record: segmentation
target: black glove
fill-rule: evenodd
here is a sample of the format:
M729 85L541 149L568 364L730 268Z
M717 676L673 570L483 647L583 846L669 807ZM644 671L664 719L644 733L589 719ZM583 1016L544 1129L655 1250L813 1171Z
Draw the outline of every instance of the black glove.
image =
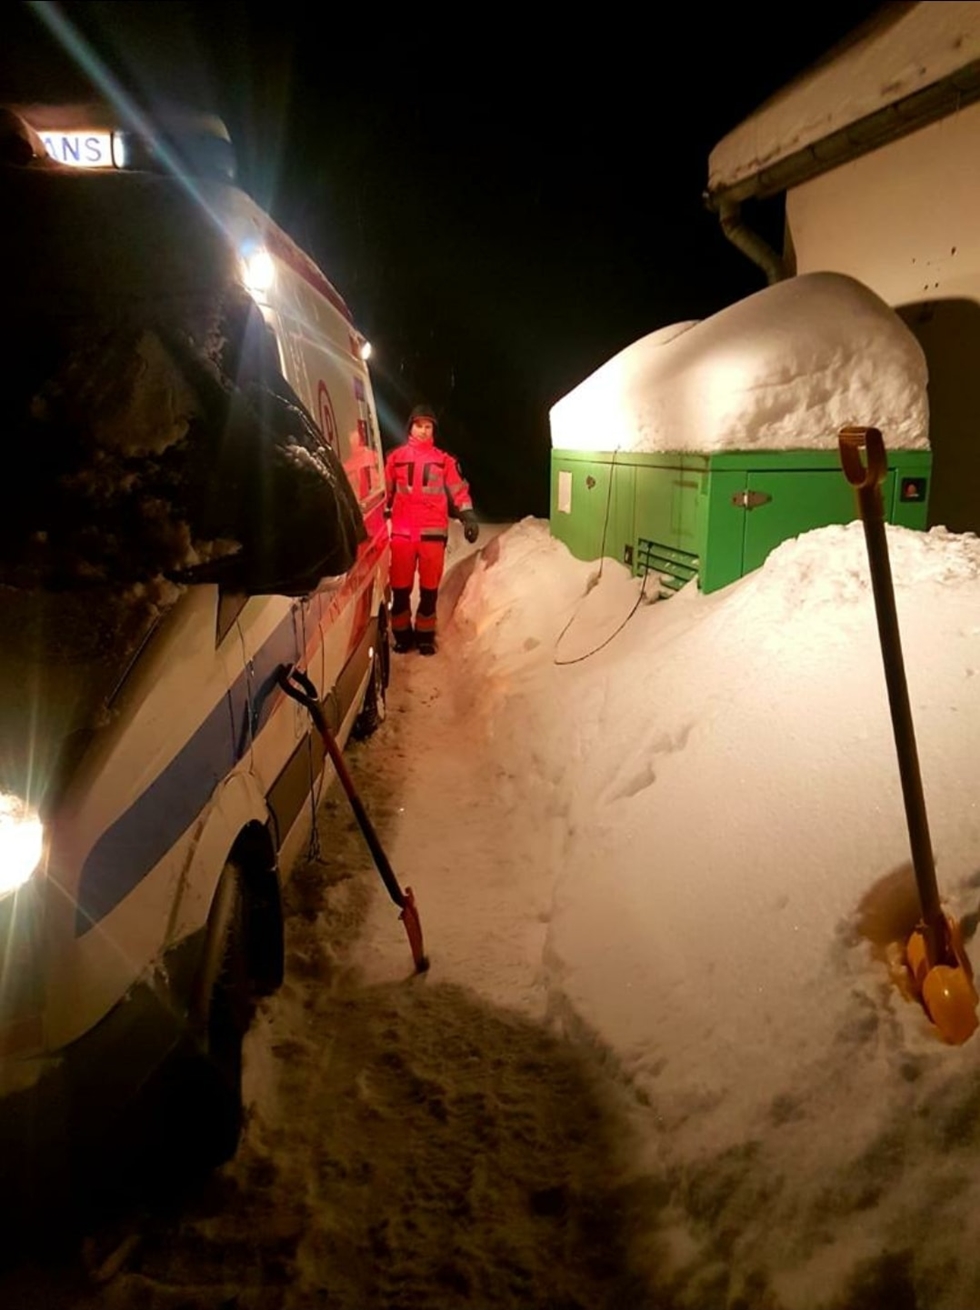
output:
M464 534L465 540L469 543L475 543L479 535L480 526L475 516L472 511L463 512L462 518L464 525Z

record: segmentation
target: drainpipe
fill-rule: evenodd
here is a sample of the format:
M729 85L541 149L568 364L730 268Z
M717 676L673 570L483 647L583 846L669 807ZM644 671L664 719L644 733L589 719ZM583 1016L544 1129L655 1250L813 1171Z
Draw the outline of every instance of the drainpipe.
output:
M763 238L745 225L741 218L741 207L739 202L722 197L716 200L713 207L717 209L722 230L727 239L751 260L762 269L769 285L785 279L788 275L784 261Z

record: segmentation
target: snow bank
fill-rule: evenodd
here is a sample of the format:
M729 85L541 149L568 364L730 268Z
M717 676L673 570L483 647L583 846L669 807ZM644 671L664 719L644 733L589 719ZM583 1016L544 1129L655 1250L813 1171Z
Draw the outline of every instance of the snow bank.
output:
M646 452L685 451L836 449L837 431L847 423L879 426L889 449L928 449L927 369L923 352L911 332L889 306L860 282L840 274L813 273L775 284L696 324L679 324L650 334L613 357L553 406L550 412L552 446L558 449Z
M708 597L688 587L669 601L635 606L640 583L611 560L601 570L575 560L539 525L527 520L500 538L497 560L474 572L458 607L496 756L553 783L555 890L546 953L554 1015L605 1053L633 1093L648 1147L639 1171L659 1180L670 1201L649 1216L652 1276L665 1303L685 1307L761 1305L786 1310L897 1304L897 1287L915 1304L950 1310L979 1303L980 1260L962 1225L980 1202L980 1133L976 1094L980 1041L946 1048L924 1016L890 981L884 946L908 934L916 914L908 841L861 524L827 527L781 544L756 573ZM976 671L980 665L980 540L936 529L926 534L889 526L887 533L939 884L952 912L976 923L980 829L974 797L980 708Z

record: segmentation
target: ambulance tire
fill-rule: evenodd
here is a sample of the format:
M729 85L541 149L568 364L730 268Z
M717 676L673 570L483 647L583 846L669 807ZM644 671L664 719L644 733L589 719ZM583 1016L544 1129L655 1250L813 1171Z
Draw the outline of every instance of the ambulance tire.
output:
M221 874L214 897L206 937L190 1002L185 1033L169 1060L156 1093L154 1147L148 1166L156 1181L165 1187L204 1174L231 1159L238 1147L243 1121L242 1084L243 1039L251 1016L252 1003L248 969L245 904L241 869L229 860Z
M216 1167L233 1157L238 1147L243 1123L242 1079L243 1044L252 1014L252 993L248 967L247 911L241 870L230 861L223 870L213 904L220 912L213 941L209 941L203 966L211 978L206 1004L206 1025L200 1036L197 1122L195 1147L201 1163L206 1168Z
M387 716L386 691L388 680L388 651L387 632L385 631L379 638L372 660L370 678L362 707L354 723L352 734L357 740L363 740L375 733Z
M277 868L274 863L269 867L256 868L250 878L247 900L248 971L252 993L255 997L264 997L274 994L282 984L285 974L285 936L280 884Z

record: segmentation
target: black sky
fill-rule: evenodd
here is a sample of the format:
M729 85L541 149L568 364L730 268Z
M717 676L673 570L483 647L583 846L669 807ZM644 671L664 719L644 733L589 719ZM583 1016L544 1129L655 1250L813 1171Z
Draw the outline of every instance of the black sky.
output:
M548 513L549 405L618 350L648 332L677 320L703 317L764 286L763 275L726 241L702 201L710 149L743 117L878 7L872 3L805 5L778 14L768 6L593 7L578 18L533 8L400 9L394 18L381 7L173 3L118 1L57 6L117 80L151 107L157 97L183 100L221 113L237 145L241 183L324 268L377 348L373 371L385 437L393 436L409 407L422 396L440 409L442 441L461 457L479 509L500 517ZM89 77L51 35L36 4L5 7L0 48L0 100L74 98L91 93ZM757 220L778 229L778 213L761 213Z

